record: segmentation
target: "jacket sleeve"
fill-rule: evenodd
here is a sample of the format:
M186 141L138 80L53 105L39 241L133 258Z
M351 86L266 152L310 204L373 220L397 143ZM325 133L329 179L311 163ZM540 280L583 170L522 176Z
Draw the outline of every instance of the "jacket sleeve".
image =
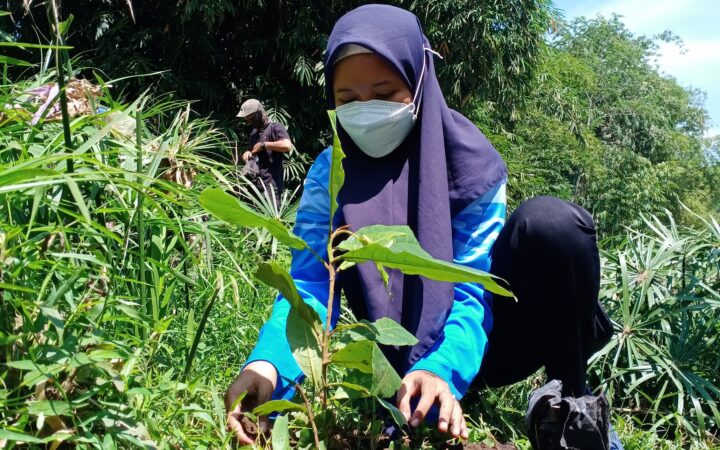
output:
M330 153L328 148L317 159L307 174L293 232L308 243L314 252L326 260L330 205L328 188L329 162ZM290 398L294 395L294 384L302 380L303 374L292 355L286 336L286 325L290 304L281 294L275 300L271 316L261 329L256 346L246 361L246 365L255 361L267 361L274 365L279 375L273 399ZM322 321L326 319L329 282L328 272L320 261L308 250L293 250L291 268L290 272L303 299L317 311ZM340 308L336 308L331 326L336 323Z
M448 383L453 394L459 399L464 395L475 377L479 372L483 356L487 348L488 335L492 328L491 295L478 283L456 283L454 293L454 303L442 333L433 346L413 366L410 371L419 370L426 370L436 374ZM506 182L504 179L483 196L479 198L454 217L452 221L453 234L454 262L488 272L490 268L490 251L505 221L506 213Z

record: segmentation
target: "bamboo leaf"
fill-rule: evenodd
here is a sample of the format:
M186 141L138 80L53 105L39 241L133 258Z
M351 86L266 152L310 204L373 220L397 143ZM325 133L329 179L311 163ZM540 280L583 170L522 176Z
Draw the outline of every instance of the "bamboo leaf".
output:
M70 50L74 47L65 45L60 46L56 45L41 44L22 42L0 42L0 47L9 47L26 49L27 48L41 49L62 50ZM0 17L6 14L0 13Z
M37 177L50 176L57 175L58 173L49 169L31 168L25 168L17 169L12 167L0 174L0 186L6 186L18 183L24 183L30 181L35 181Z
M0 64L14 65L16 66L27 67L31 67L34 65L31 63L26 61L11 57L3 55L0 55Z
M50 436L47 438L43 439L30 435L9 430L5 429L0 429L0 439L6 440L14 442L35 443L46 443L57 438L54 436Z
M73 197L75 201L75 204L85 219L88 223L92 222L90 215L89 210L82 194L77 183L69 177L66 176L65 179L70 192Z
M200 204L207 210L219 219L232 224L248 227L260 227L269 231L273 237L282 243L294 249L303 249L308 245L300 238L287 229L279 220L265 217L251 209L234 197L220 189L207 189L202 192L199 199Z

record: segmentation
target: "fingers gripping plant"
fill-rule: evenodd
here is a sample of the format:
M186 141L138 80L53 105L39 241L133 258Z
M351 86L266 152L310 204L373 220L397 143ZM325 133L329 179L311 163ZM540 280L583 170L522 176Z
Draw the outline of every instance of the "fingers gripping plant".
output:
M312 405L301 386L296 386L303 399L303 405L283 400L271 401L255 409L253 413L261 415L295 410L305 412L313 429L315 445L321 448L323 443L313 419L317 412L332 410L330 399L350 393L357 398L373 398L389 411L394 420L403 427L406 423L405 418L396 407L384 400L395 394L401 383L401 379L380 350L378 344L398 346L415 345L417 339L400 325L388 318L382 318L372 323L364 321L340 325L332 329L330 325L335 305L337 276L344 270L361 263L374 263L386 284L389 278L386 269L396 269L405 274L422 276L435 280L449 282L477 282L493 293L505 296L513 295L499 284L496 277L482 271L436 259L423 250L409 227L372 225L353 232L346 226L332 228L333 218L338 207L337 195L344 182L342 163L344 157L335 128L335 112L330 112L334 135L328 187L330 199L328 239L326 259L313 251L310 246L276 219L266 217L249 208L234 197L218 189L207 189L200 195L200 203L216 217L229 223L249 227L262 227L282 243L294 249L311 251L322 263L328 272L329 282L325 327L316 311L302 299L290 274L276 263L262 263L255 274L257 279L278 290L291 305L287 321L286 336L294 357L317 395L318 402ZM276 421L273 436L287 436L287 420ZM332 366L340 375L329 382L328 371Z

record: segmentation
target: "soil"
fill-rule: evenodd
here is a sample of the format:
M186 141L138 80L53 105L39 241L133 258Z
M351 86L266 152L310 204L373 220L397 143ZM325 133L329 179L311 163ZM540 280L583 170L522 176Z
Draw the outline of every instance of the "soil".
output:
M499 444L499 443L492 447L489 447L483 444L477 444L473 443L471 444L465 444L464 449L467 450L517 450L517 447L511 444Z
M456 444L447 444L443 446L437 448L437 450L518 450L517 447L512 444L505 444L497 443L493 446L489 446L485 444L479 443L460 443ZM389 444L389 440L388 442L385 444ZM381 449L382 447L382 441L381 443Z
M254 440L258 437L259 431L257 424L252 420L243 414L240 419L243 429L248 436L249 437Z

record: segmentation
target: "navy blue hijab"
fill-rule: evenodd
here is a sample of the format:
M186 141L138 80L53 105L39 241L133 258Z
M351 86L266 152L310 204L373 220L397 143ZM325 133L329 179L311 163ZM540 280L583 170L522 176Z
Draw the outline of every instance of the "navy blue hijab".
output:
M412 13L393 6L371 4L354 9L339 19L330 36L326 51L325 72L327 95L331 108L335 108L333 92L333 63L345 44L357 44L384 58L402 77L413 93L418 86L423 64L427 64L422 81L419 117L411 133L395 151L380 159L369 158L353 142L338 123L340 141L347 156L344 162L345 185L338 196L345 222L353 230L372 224L407 225L412 228L423 248L436 258L453 261L453 247L451 217L485 193L507 175L506 168L500 156L476 126L463 116L447 106L436 77L430 46L418 20ZM390 285L387 289L373 264L363 264L344 274L341 283L352 309L358 317L374 320L387 316L400 323L420 340L414 347L382 348L398 373L404 374L433 344L441 334L454 300L454 284L438 282L415 276L404 276L398 271L390 271Z

